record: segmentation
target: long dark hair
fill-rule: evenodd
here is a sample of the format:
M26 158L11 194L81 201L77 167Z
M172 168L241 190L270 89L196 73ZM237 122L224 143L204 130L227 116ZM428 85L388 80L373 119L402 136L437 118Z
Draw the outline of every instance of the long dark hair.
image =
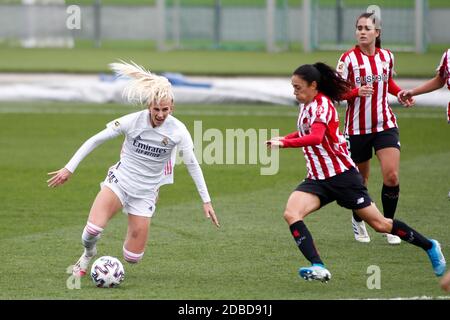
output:
M337 101L342 100L342 96L347 92L353 88L353 85L349 82L341 77L335 70L324 63L318 62L314 64L306 64L299 67L293 72L293 75L297 75L304 80L310 85L315 80L317 84L317 90L322 93L328 97L333 101Z
M375 26L376 30L379 30L379 36L377 37L376 38L375 44L376 48L381 48L381 22L379 18L373 13L375 12L365 12L358 17L355 24L355 27L357 27L358 22L361 18L365 18L369 19L370 18L373 22ZM379 23L379 27L377 29L377 22Z

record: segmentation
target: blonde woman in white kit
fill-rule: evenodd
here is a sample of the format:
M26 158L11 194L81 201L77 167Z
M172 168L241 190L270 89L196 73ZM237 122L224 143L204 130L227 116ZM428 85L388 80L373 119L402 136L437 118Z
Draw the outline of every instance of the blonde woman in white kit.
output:
M73 271L74 276L85 276L91 259L97 254L96 244L109 221L120 208L128 215L128 229L123 248L124 259L130 263L137 263L142 259L146 246L151 219L155 211L155 206L160 185L167 183L167 168L173 168L168 164L173 158L172 151L177 148L196 186L202 200L205 216L210 219L215 226L220 226L212 205L203 174L193 151L193 142L189 132L183 123L171 115L174 103L174 98L170 82L164 77L156 75L135 64L122 62L109 64L118 75L129 77L130 81L123 93L128 101L145 105L147 109L123 116L108 123L106 128L86 141L62 169L48 173L52 176L47 182L49 187L56 187L63 184L70 178L81 161L93 150L101 144L122 134L125 138L119 161L109 168L106 178L101 184L101 188L92 205L87 222L82 234L83 253L74 266Z

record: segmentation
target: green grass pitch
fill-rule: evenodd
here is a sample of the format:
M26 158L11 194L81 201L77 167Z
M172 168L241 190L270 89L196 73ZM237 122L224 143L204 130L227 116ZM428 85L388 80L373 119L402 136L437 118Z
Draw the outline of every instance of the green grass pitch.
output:
M2 255L0 286L0 299L269 299L280 300L419 297L437 297L445 295L440 289L425 252L404 242L393 248L370 228L372 242L366 245L354 241L350 221L350 212L333 203L308 217L306 222L315 239L316 244L333 277L329 283L307 282L298 277L297 268L308 264L296 247L282 216L288 195L305 176L305 164L300 149L280 150L280 170L277 175L261 176L259 165L201 165L222 227L217 230L203 215L200 199L184 165L176 166L175 185L162 187L160 201L150 229L150 236L143 261L136 265L124 264L126 272L124 283L117 289L97 289L88 277L82 279L80 290L68 290L66 269L75 262L82 250L80 238L90 207L109 166L117 161L122 140L118 138L99 147L84 160L68 183L56 190L46 187L47 173L63 166L83 141L103 128L106 122L134 110L130 106L48 103L0 103L0 168L2 205L0 209L0 251ZM417 108L410 110L395 108L399 121L402 146L401 172L401 193L397 216L427 236L434 237L442 243L444 254L450 257L448 223L449 134L443 108ZM279 128L282 135L295 130L296 107L257 105L178 105L174 115L186 123L192 134L194 121L202 119L203 129L216 128L223 132L230 128L257 129ZM119 212L110 223L98 244L99 255L110 255L122 258L122 245L126 231L126 217ZM376 203L380 203L380 176L378 164L374 160L369 190ZM367 285L367 268L373 264L381 269L381 289L368 290Z
M290 75L295 68L302 64L321 61L334 67L343 52L325 51L306 53L298 51L289 51L272 54L264 52L212 51L180 51L158 52L151 48L151 44L140 41L136 42L114 41L104 43L102 48L91 48L87 43L73 49L54 49L50 48L34 49L28 49L0 46L0 72L36 72L111 73L108 64L119 59L132 60L156 73L167 72L180 72L188 75L233 76L283 76ZM432 78L443 53L448 46L434 46L427 54L419 54L403 52L395 52L395 69L398 77L411 77Z

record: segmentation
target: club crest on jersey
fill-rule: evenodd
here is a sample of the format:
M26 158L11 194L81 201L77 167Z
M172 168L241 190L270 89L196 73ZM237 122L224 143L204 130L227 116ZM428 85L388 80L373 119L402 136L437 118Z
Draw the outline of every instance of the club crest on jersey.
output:
M320 104L317 108L316 112L316 116L319 117L324 113L324 107L321 105Z
M309 123L304 123L299 127L299 131L305 133L305 134L309 134L310 127Z
M337 66L337 72L341 74L344 70L345 64L343 61L340 61Z
M382 61L381 63L382 69L383 69L387 70L389 66L389 63L386 61Z
M119 127L120 126L120 122L119 121L115 121L114 124L114 126Z
M162 141L161 140L161 144L164 146L167 146L169 142L168 138L166 137L164 137Z

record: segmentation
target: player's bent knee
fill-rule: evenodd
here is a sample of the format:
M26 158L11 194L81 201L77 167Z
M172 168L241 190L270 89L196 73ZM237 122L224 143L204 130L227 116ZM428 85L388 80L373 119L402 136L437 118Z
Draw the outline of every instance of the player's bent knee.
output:
M123 256L125 261L129 263L135 264L142 260L144 253L145 252L139 253L134 253L128 250L124 247L123 248Z
M305 216L301 212L297 212L287 209L284 212L283 217L287 223L291 223L299 220L303 220Z
M287 221L291 220L292 216L290 212L287 210L285 210L283 214L283 218Z
M363 182L364 186L367 186L368 185L369 177L364 177L363 175Z
M372 226L374 230L380 233L389 233L392 227L391 227L386 218L386 221L382 220L379 220L372 222L371 226Z
M284 212L283 217L288 223L292 221L293 220L294 220L298 219L298 215L293 212L293 211L286 209Z
M135 230L131 232L130 233L130 237L134 239L140 238L139 237L141 232L139 230Z
M386 174L384 184L388 185L389 186L397 186L399 183L399 177L398 172L394 172L394 171Z

